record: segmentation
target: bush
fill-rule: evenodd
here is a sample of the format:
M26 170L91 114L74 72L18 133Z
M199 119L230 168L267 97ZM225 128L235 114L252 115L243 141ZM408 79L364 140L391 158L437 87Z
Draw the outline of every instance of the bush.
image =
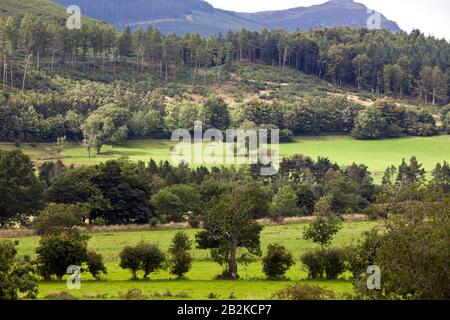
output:
M103 263L103 258L101 255L94 252L88 252L87 257L87 262L88 270L95 279L98 280L100 279L100 275L101 273L106 274L107 270L104 264Z
M283 300L326 300L335 298L335 294L333 291L323 288L319 286L309 285L302 285L298 284L298 285L289 286L282 290L274 294L275 298Z
M124 269L129 269L132 273L132 279L137 279L137 272L141 269L144 273L144 279L146 279L150 273L157 271L163 268L165 260L165 255L157 246L152 244L147 244L141 241L137 246L133 247L129 246L125 247L120 254L120 267Z
M308 277L312 279L320 279L325 278L329 280L337 279L345 270L345 256L342 250L338 249L321 249L315 251L304 254L301 256L301 260L308 270Z
M263 259L263 271L268 278L280 278L284 276L286 272L294 263L294 261L291 253L287 251L285 247L277 244L273 244L268 246L267 255Z
M63 292L51 293L47 294L45 297L45 299L50 300L77 300L77 298L70 293L66 291L61 291Z
M135 288L131 288L125 293L120 292L119 295L120 299L125 300L143 300L147 299L147 295L143 293L140 289Z
M21 259L16 259L17 251L15 247L18 243L14 243L3 239L0 243L0 300L14 300L18 299L20 293L24 294L27 298L36 298L38 291L37 282L34 273L34 268L29 258L25 257Z
M45 237L40 240L39 246L36 250L38 267L39 273L48 281L54 274L59 281L66 273L68 267L72 265L81 266L83 262L87 262L87 237L79 235L75 236L71 236L64 234L57 235L54 235L50 237Z

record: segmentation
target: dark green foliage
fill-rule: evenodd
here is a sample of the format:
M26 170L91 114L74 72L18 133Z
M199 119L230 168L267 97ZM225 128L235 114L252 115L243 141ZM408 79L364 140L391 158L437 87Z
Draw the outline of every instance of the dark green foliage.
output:
M29 257L17 258L17 251L15 246L18 245L10 241L2 240L0 242L0 300L16 300L19 298L19 294L23 295L27 298L36 298L38 292L37 281L35 275L35 269Z
M203 122L203 130L213 129L224 130L228 129L230 124L230 117L228 107L226 103L218 96L209 96L204 102L203 107L201 111L201 118Z
M18 150L14 151L8 151L0 150L0 225L2 226L13 220L20 220L21 217L34 214L43 207L43 197L44 185L35 176L33 163L31 162L30 158Z
M324 278L328 280L337 279L345 270L345 255L342 250L338 249L329 248L327 249L320 249L312 252L306 253L301 256L301 261L308 271L308 277L312 279L320 279Z
M51 279L52 276L56 276L59 281L66 273L68 267L72 265L81 266L83 262L87 261L87 239L85 236L77 235L59 234L41 238L38 249L36 249L38 269L39 273L46 279Z
M199 193L195 187L193 186L181 184L177 184L165 188L161 190L153 196L151 202L155 208L157 216L163 221L170 221L181 222L187 220L192 221L197 219L201 212L201 198Z
M352 132L353 136L360 139L374 139L398 137L405 135L415 135L422 136L435 135L438 131L435 121L432 115L424 112L418 113L404 108L400 108L389 102L382 102L366 108L359 112L355 122L355 126Z
M101 279L100 278L101 273L106 274L107 270L103 262L103 258L102 255L96 253L96 252L91 251L87 253L87 260L86 262L89 273L97 280Z
M267 249L267 255L263 259L263 271L267 277L273 279L278 278L282 278L286 272L294 263L293 257L291 253L283 246L275 244L270 244Z
M179 278L182 278L190 269L192 265L193 258L189 252L192 247L192 241L190 240L188 235L182 232L178 232L173 239L169 251L171 258L169 262L170 266L170 270L171 274L175 275Z
M132 273L132 279L137 279L137 272L141 270L144 272L144 279L147 279L149 274L164 268L165 256L163 252L157 246L153 244L147 244L141 241L136 247L126 246L120 254L120 267L124 269L129 269Z
M109 224L140 223L147 223L152 214L152 209L149 203L150 187L143 177L137 174L137 165L130 162L122 161L108 161L108 162L89 168L82 168L69 171L60 177L56 179L47 192L48 200L57 203L87 203L90 210L90 219L101 217Z

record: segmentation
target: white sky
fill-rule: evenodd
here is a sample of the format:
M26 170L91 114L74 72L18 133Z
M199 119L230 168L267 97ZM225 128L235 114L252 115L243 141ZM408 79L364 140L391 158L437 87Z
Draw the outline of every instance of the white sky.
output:
M416 27L425 33L450 40L450 0L355 0L355 2L359 2L364 4L370 8L380 12L388 18L397 22L402 29L409 32ZM217 8L242 12L252 12L285 9L324 3L327 0L205 0Z

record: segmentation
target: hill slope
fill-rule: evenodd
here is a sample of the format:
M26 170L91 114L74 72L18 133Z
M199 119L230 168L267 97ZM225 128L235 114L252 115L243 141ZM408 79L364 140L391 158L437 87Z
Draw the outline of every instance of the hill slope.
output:
M14 16L19 15L23 15L26 13L32 13L35 17L54 18L64 19L66 16L66 9L62 6L57 4L50 0L28 0L24 1L12 0L0 0L0 17Z
M306 7L302 7L285 10L253 13L242 13L238 15L267 25L271 28L282 28L291 31L295 31L296 29L305 30L320 27L332 27L336 26L351 27L367 27L367 21L372 13L364 4L357 3L352 0L332 0L323 4ZM381 27L385 29L390 29L394 31L400 31L399 26L394 22L381 15Z
M67 18L66 7L63 6L51 0L0 0L0 18L5 18L9 16L22 16L28 13L32 14L36 18L40 18L59 21L62 24L64 24ZM89 25L101 23L89 17L86 16L82 18L84 22Z
M140 27L145 28L150 25L160 29L164 33L173 32L179 34L183 34L187 32L198 32L202 34L212 34L225 33L230 30L237 31L244 27L250 30L257 30L262 29L263 25L239 16L235 13L216 9L205 1L201 0L98 0L94 1L90 0L54 0L57 2L66 6L71 5L78 5L81 9L83 14L102 20L119 28L123 28L129 25L134 28Z
M244 28L254 31L266 27L270 29L281 28L292 31L297 29L306 30L317 27L347 26L352 27L366 27L369 15L367 7L352 0L332 0L321 5L277 11L254 13L239 13L217 9L205 1L200 0L65 0L54 0L59 3L67 6L73 4L79 5L83 13L94 18L102 20L120 28L129 25L134 28L141 27L145 28L149 25L159 28L164 33L174 32L178 34L183 34L187 32L198 32L204 35L226 33L230 30L236 31ZM396 23L388 20L382 15L382 27L396 31L401 30Z

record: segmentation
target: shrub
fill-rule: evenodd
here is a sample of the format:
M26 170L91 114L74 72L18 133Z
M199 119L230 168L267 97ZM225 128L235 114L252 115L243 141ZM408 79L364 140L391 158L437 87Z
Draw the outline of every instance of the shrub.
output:
M119 258L120 256L120 262L119 266L123 269L128 269L131 271L132 275L132 280L136 280L137 278L137 272L139 271L141 263L140 258L141 260L140 253L137 247L126 246L121 252Z
M173 239L171 247L169 249L169 253L171 254L170 267L170 273L177 276L178 278L182 278L190 269L192 265L192 257L189 252L192 246L192 241L190 240L188 235L182 232L178 232Z
M310 252L303 254L301 257L301 261L305 266L308 270L308 277L312 279L319 279L323 277L324 270L323 265L322 256L320 255L316 252Z
M120 267L124 269L129 269L132 273L132 279L137 279L137 272L141 269L144 273L144 279L146 279L150 273L157 271L163 268L165 260L165 255L157 246L152 244L147 244L141 241L137 246L133 247L129 246L125 247L120 254Z
M66 291L61 291L63 292L50 293L45 296L45 299L50 300L77 300L77 298L70 293Z
M119 295L120 299L125 300L143 300L147 299L147 295L143 293L140 289L135 288L131 288L125 293L120 292Z
M155 245L151 244L146 244L142 243L138 246L141 254L141 259L142 269L144 272L144 279L148 278L149 274L157 271L163 268L165 260L165 256L163 252Z
M277 244L273 244L268 246L267 255L263 259L263 271L267 276L269 278L280 278L284 276L286 272L294 263L293 258L291 253L287 251L285 247Z
M88 270L95 279L98 280L100 279L100 274L102 273L106 274L107 273L107 269L103 263L103 258L101 255L94 252L88 252L87 257L87 262Z
M210 292L207 297L209 299L218 299L219 295L219 294L212 292Z
M275 298L283 300L326 300L335 298L335 294L333 291L323 288L319 286L309 285L302 285L298 284L298 285L289 286L282 290L274 294Z
M342 250L338 249L320 249L315 251L303 254L301 257L301 260L308 270L308 277L312 279L318 279L325 278L329 280L336 279L341 274L345 271L345 256Z

